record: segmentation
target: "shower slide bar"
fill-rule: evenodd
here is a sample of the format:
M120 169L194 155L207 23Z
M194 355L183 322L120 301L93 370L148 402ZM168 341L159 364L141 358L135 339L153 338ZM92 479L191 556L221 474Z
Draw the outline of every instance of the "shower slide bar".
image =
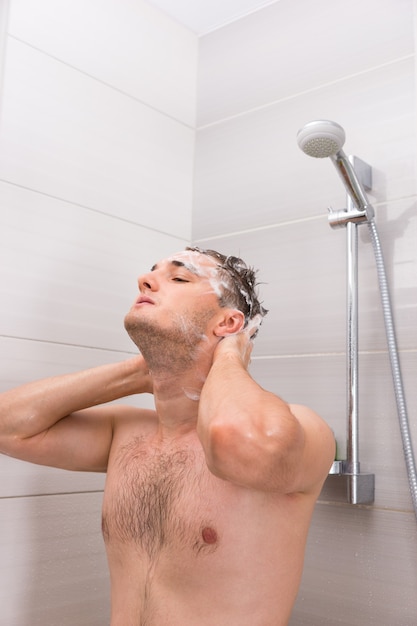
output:
M330 157L346 189L348 198L346 210L329 212L329 222L332 227L346 226L347 234L347 297L348 303L347 330L347 408L348 416L346 460L335 461L331 470L332 474L347 476L347 493L348 501L353 504L371 504L374 500L374 474L361 474L359 460L358 399L358 349L357 246L357 225L367 223L375 258L390 362L399 424L411 498L415 515L417 520L417 473L403 384L388 284L381 245L374 219L374 210L368 202L364 189L371 189L372 175L370 166L355 157L347 157L342 149L345 139L344 129L338 124L329 120L317 120L308 123L298 132L297 139L300 149L308 155L317 158Z
M347 388L346 406L347 416L347 431L346 460L336 460L333 464L329 473L333 475L345 475L347 479L347 501L352 504L370 504L374 501L375 481L375 474L361 473L359 457L359 422L358 329L359 325L358 308L358 226L373 217L373 209L368 204L363 210L359 210L355 207L351 195L347 192L346 197L347 208L342 211L329 210L328 220L331 228L346 227L346 302L347 306L346 331L346 366ZM366 191L372 190L372 170L370 166L355 156L348 156L348 162L356 173L359 182ZM339 172L340 165L336 163Z

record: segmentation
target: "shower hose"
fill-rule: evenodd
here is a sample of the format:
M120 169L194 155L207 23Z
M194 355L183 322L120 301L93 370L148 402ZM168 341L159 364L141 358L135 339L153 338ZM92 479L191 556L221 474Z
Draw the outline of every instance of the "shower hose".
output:
M383 255L376 226L374 220L369 220L368 225L375 257L385 325L387 341L399 422L404 455L412 501L415 515L417 520L417 483L416 468L413 449L401 372L391 306L388 284L385 269Z

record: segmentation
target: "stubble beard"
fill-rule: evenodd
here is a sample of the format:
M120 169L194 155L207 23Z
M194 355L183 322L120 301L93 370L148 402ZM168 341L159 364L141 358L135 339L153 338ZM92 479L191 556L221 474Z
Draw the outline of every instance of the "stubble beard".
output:
M179 374L194 367L201 352L203 342L208 340L205 334L208 321L215 311L207 310L185 314L174 314L169 327L161 327L156 321L143 318L131 319L128 314L125 319L125 329L143 356L153 374L161 374L165 372L170 375Z

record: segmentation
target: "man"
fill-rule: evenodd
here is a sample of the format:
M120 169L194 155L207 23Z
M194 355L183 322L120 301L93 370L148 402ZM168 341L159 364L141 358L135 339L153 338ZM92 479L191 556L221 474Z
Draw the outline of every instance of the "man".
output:
M107 471L102 523L111 577L112 611L111 626L284 626L288 621L300 580L307 534L313 508L334 457L334 440L330 429L315 413L304 407L291 405L259 386L247 372L254 337L265 311L257 299L255 273L239 259L193 248L188 249L160 262L139 279L139 296L125 318L125 327L142 354L123 362L32 383L4 393L0 398L0 452L25 460L72 470ZM141 392L154 392L155 411L104 403Z

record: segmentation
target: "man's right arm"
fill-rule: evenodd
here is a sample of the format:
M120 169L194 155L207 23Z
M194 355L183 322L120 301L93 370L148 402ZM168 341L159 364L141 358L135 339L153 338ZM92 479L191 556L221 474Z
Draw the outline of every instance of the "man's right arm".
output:
M142 355L128 360L75 373L45 379L24 385L0 394L0 453L31 462L73 470L94 471L105 471L112 440L115 416L129 415L139 409L117 405L101 406L114 400L137 393L152 392L152 381Z

